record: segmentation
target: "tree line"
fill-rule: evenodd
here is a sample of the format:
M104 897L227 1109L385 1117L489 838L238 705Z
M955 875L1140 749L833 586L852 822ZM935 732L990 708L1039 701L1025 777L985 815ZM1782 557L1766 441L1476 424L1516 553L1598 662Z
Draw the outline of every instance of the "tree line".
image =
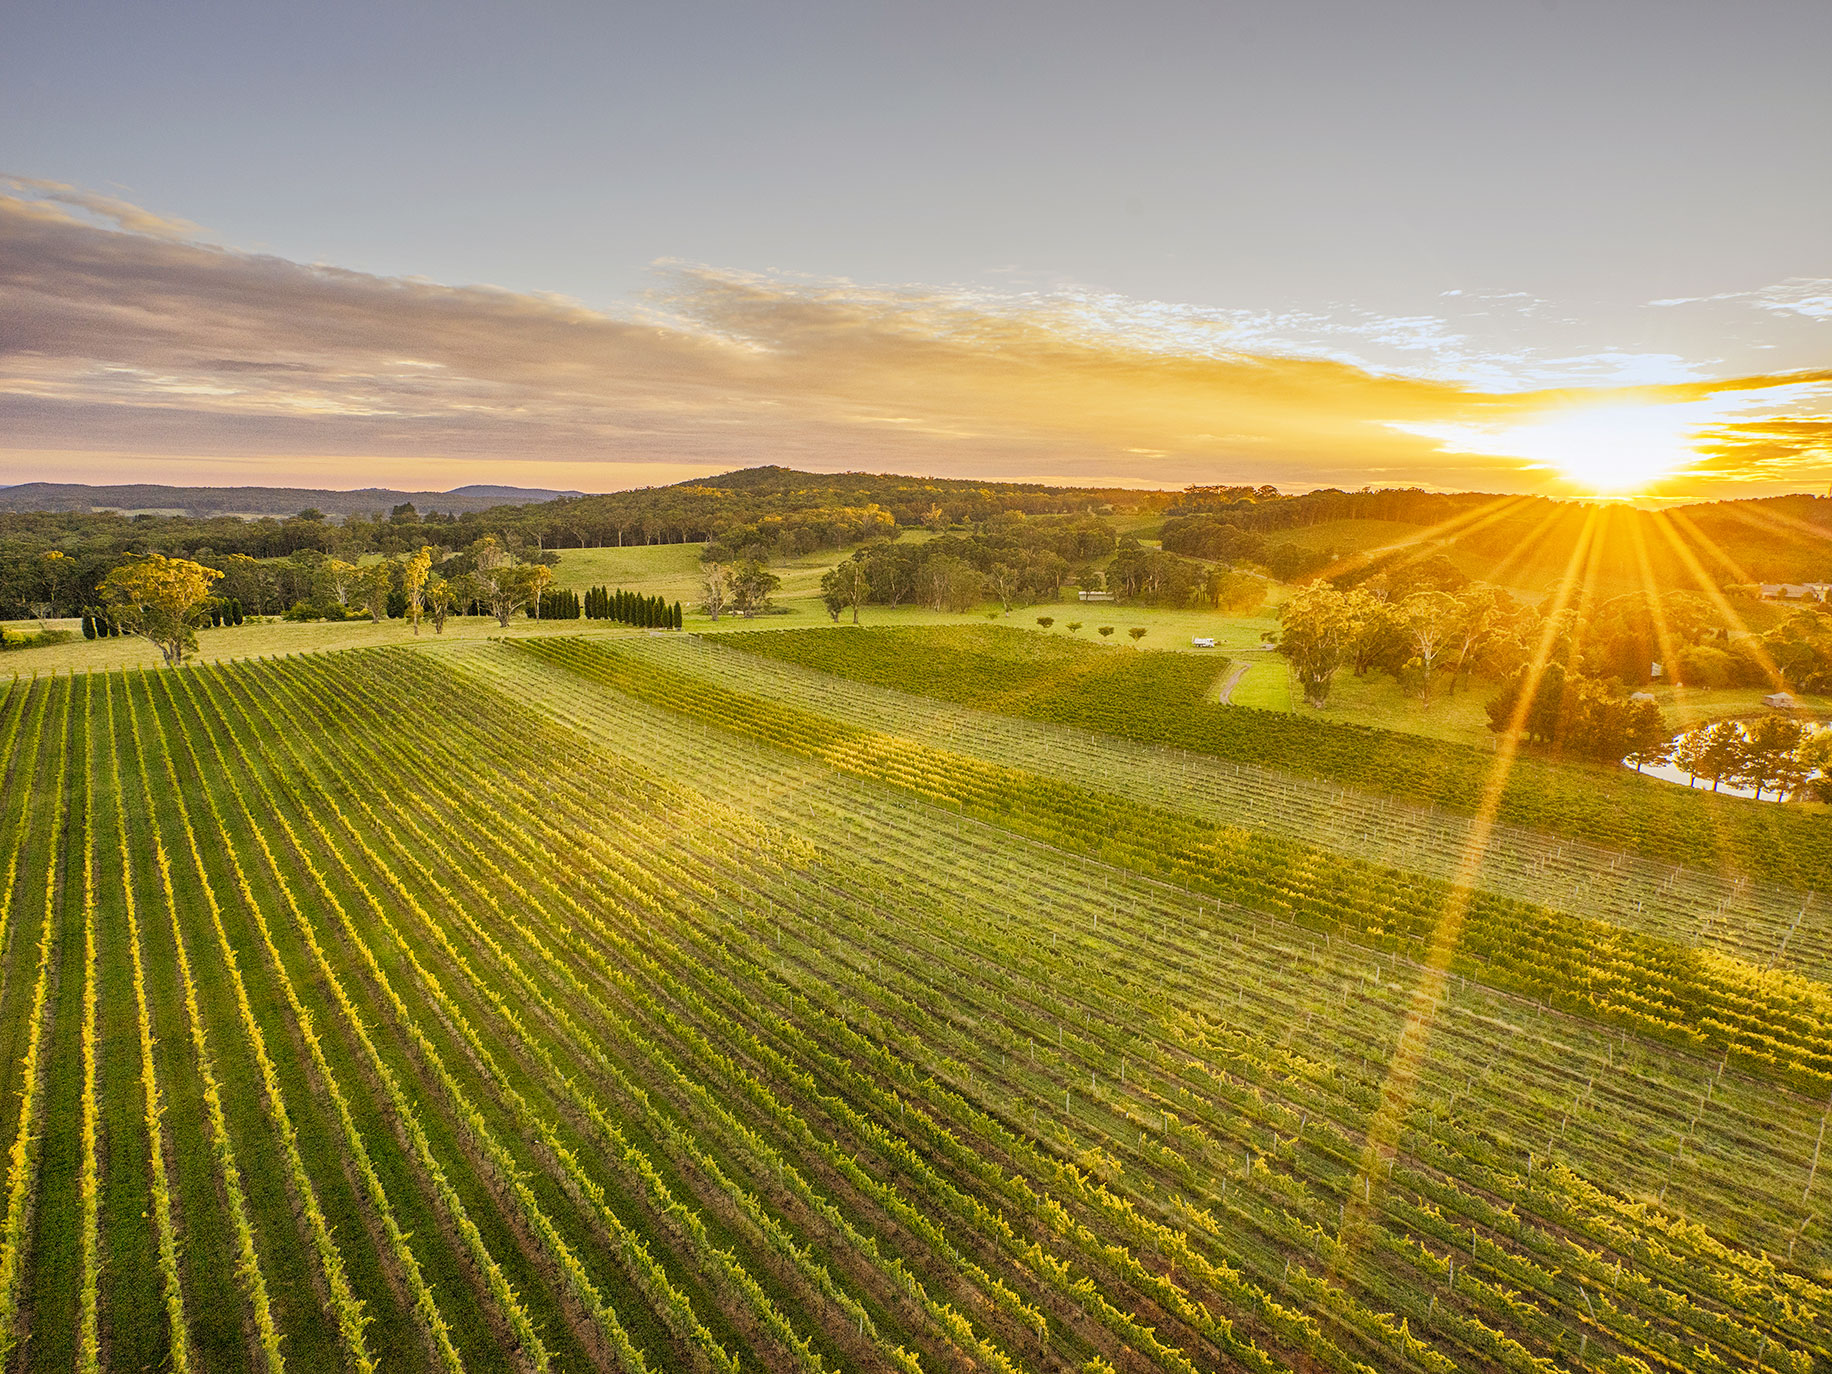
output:
M1573 675L1635 687L1658 681L1697 687L1757 686L1819 692L1832 686L1832 610L1813 602L1763 633L1744 632L1730 604L1689 591L1637 592L1558 607L1549 602L1536 609L1493 585L1470 581L1452 569L1440 577L1430 560L1390 579L1383 575L1347 589L1326 580L1301 587L1280 610L1280 628L1273 642L1292 660L1312 704L1323 705L1336 670L1350 666L1358 677L1375 670L1392 673L1427 701L1440 684L1453 690L1474 675L1500 680L1526 661L1534 644L1547 640L1547 662Z
M1832 497L1793 495L1693 504L1668 514L1548 498L1399 488L1348 490L1328 488L1287 496L1265 486L1191 486L1165 507L1166 548L1172 548L1172 528L1188 521L1193 532L1204 528L1198 517L1264 536L1341 521L1381 521L1434 532L1433 542L1448 552L1470 554L1470 561L1492 562L1527 548L1537 549L1540 562L1560 567L1583 544L1597 581L1622 585L1648 579L1656 586L1689 585L1699 564L1726 575L1728 583L1832 581ZM1354 556L1347 561L1371 573L1412 555L1403 550Z
M523 558L488 535L461 553L423 545L406 558L380 558L358 565L327 559L312 564L315 603L298 602L285 613L292 619L347 619L367 613L376 624L391 617L407 618L417 636L424 620L441 634L452 614L493 615L504 628L517 610L537 611L553 577L547 564ZM96 590L99 606L83 613L86 637L124 633L142 636L157 647L167 665L180 663L197 648L196 630L208 625L237 625L244 619L240 597L222 594L229 579L252 570L233 564L230 573L194 561L151 553L128 559L110 571Z
M1691 783L1709 782L1714 793L1724 784L1751 789L1758 799L1765 793L1832 803L1832 728L1812 729L1793 717L1773 714L1748 723L1727 719L1696 727L1663 744L1659 750L1638 763L1670 763L1687 774Z
M1735 581L1832 581L1832 499L1800 496L1695 505L1669 515L1527 498L1408 490L1316 491L1288 496L1269 486L1193 486L1175 493L900 477L870 473L810 474L779 467L761 467L671 486L557 500L462 514L421 513L410 503L337 522L310 508L286 519L0 511L0 619L74 616L99 603L100 583L115 566L152 553L185 558L231 576L245 559L274 570L265 583L237 593L250 614L271 614L323 600L312 586L320 563L360 564L376 555L403 560L423 545L463 552L487 537L538 562L555 548L705 542L712 561L728 569L827 549L876 548L913 529L964 541L896 562L878 559L875 601L949 606L996 597L1004 604L1053 599L1067 582L1093 590L1081 577L1090 554L1010 539L1015 523L1089 525L1116 514L1164 515L1159 548L1111 537L1098 561L1112 565L1099 589L1144 604L1236 606L1252 592L1244 576L1293 581L1322 572L1343 586L1402 571L1415 555L1405 550L1360 554L1312 548L1280 534L1338 520L1383 521L1445 531L1433 540L1446 553L1491 562L1531 546L1542 561L1563 562L1595 518L1623 536L1596 540L1592 562L1596 579L1686 586L1699 566L1735 570ZM1695 673L1733 680L1748 671L1726 646L1696 656ZM943 556L958 561L927 572L922 565ZM1066 571L1041 556L1047 550L1067 561Z
M1030 517L1007 511L976 530L942 533L921 542L878 543L865 546L825 575L821 587L823 603L833 620L868 603L882 606L921 605L937 611L962 611L992 599L1008 612L1018 605L1057 601L1066 585L1089 591L1111 591L1117 601L1180 606L1195 601L1246 613L1264 602L1266 579L1147 548L1135 536L1117 536L1110 520L1095 515Z
M570 618L601 619L643 628L680 629L683 624L683 607L679 601L670 603L663 597L610 588L601 585L589 589L582 599L575 593L560 593L571 598L574 608Z
M1739 633L1721 605L1693 592L1635 593L1569 606L1532 608L1500 588L1433 571L1428 561L1403 578L1379 576L1352 588L1320 580L1298 589L1281 608L1272 644L1289 662L1309 704L1324 707L1338 672L1388 674L1427 705L1438 692L1454 692L1481 678L1496 686L1485 707L1492 731L1517 730L1526 741L1554 753L1600 760L1625 759L1638 765L1680 760L1673 733L1652 696L1637 690L1655 681L1695 686L1760 685L1818 692L1832 684L1832 611L1803 609L1764 634ZM1695 773L1714 781L1731 778L1733 770ZM1729 736L1721 733L1717 744L1729 750Z
M334 520L309 507L293 517L173 516L95 512L0 511L0 618L44 618L74 614L95 602L102 578L128 559L154 553L187 559L226 573L231 558L290 563L300 554L355 564L367 556L407 557L423 544L462 551L491 536L504 546L533 550L701 542L719 546L715 561L728 565L845 547L920 527L935 530L978 525L1010 511L1027 515L1154 510L1174 499L1167 493L906 477L866 473L812 474L779 467L762 467L677 485L501 507L466 514L421 513L408 501L388 510ZM302 598L295 585L279 589L287 607ZM256 598L243 598L253 613L272 613Z

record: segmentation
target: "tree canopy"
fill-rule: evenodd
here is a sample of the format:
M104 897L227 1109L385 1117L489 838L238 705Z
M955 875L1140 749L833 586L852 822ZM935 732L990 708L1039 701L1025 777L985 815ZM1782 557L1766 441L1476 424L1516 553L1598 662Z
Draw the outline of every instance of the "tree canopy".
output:
M179 664L197 645L195 630L206 618L205 606L221 573L192 561L151 554L113 569L107 576L100 589L117 625L154 643L168 666Z

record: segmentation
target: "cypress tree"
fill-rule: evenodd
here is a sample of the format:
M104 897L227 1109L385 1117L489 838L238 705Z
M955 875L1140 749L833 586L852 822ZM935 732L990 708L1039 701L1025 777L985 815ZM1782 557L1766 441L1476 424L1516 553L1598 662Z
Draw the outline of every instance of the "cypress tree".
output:
M682 603L678 600L674 603L672 615L672 629L679 630L683 628L683 610Z
M81 626L84 639L93 641L96 637L96 628L94 619L90 613L86 611L81 616Z

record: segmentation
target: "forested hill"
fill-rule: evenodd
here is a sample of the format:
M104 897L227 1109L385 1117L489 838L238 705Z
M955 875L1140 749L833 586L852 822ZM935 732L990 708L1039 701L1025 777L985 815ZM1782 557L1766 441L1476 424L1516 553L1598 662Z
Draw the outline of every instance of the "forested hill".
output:
M1692 504L1656 512L1629 507L1477 493L1440 493L1409 489L1346 491L1331 489L1269 499L1259 490L1215 487L1187 489L1165 512L1164 547L1201 557L1233 538L1222 526L1266 536L1352 521L1390 524L1391 544L1432 545L1471 577L1537 588L1566 573L1577 555L1587 582L1599 587L1654 585L1695 586L1702 576L1717 585L1832 580L1832 498L1794 495ZM1343 569L1352 578L1377 569L1383 555L1376 551L1361 566ZM1416 558L1419 548L1410 546L1397 557Z
M1246 563L1283 580L1321 572L1340 586L1421 569L1504 586L1535 603L1561 578L1575 574L1599 597L1641 589L1745 586L1750 583L1832 581L1832 498L1792 496L1690 505L1662 512L1530 497L1411 490L1317 491L1289 496L1270 486L1197 486L1170 492L849 472L828 475L764 465L668 486L592 495L493 486L465 487L446 493L262 488L102 487L39 483L0 489L0 612L75 604L121 558L152 552L209 559L405 553L424 544L463 550L485 534L533 550L706 542L733 556L798 555L895 537L900 530L973 531L1009 536L1032 517L1107 518L1111 534L1161 539L1164 564L1199 558L1209 568Z
M92 485L73 483L33 482L0 488L0 510L23 512L155 512L201 518L225 515L290 517L311 509L336 517L388 511L401 504L412 504L418 511L454 514L478 512L497 507L549 502L582 494L574 491L476 484L442 492L373 488L345 490L249 486L178 486L159 484Z
M1180 500L1177 493L850 472L824 475L776 466L762 466L669 486L583 497L517 511L514 518L531 530L546 533L548 545L644 542L690 542L717 538L733 528L775 520L809 521L829 514L840 523L855 524L861 512L880 512L899 527L945 527L983 521L1005 512L1022 512L1025 516L1164 509Z

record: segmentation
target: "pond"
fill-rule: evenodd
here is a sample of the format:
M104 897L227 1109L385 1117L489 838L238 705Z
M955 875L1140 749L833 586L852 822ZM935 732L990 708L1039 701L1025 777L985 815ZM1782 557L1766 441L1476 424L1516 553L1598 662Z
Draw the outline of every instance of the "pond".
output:
M1711 782L1690 780L1685 771L1672 764L1644 765L1638 770L1642 775L1687 786L1692 786L1708 792L1712 790ZM1726 781L1718 783L1717 792L1721 795L1728 795L1754 799L1755 794L1753 789L1734 785ZM1780 800L1772 790L1765 789L1759 799L1766 802ZM1633 771L1634 765L1624 761L1623 766Z

